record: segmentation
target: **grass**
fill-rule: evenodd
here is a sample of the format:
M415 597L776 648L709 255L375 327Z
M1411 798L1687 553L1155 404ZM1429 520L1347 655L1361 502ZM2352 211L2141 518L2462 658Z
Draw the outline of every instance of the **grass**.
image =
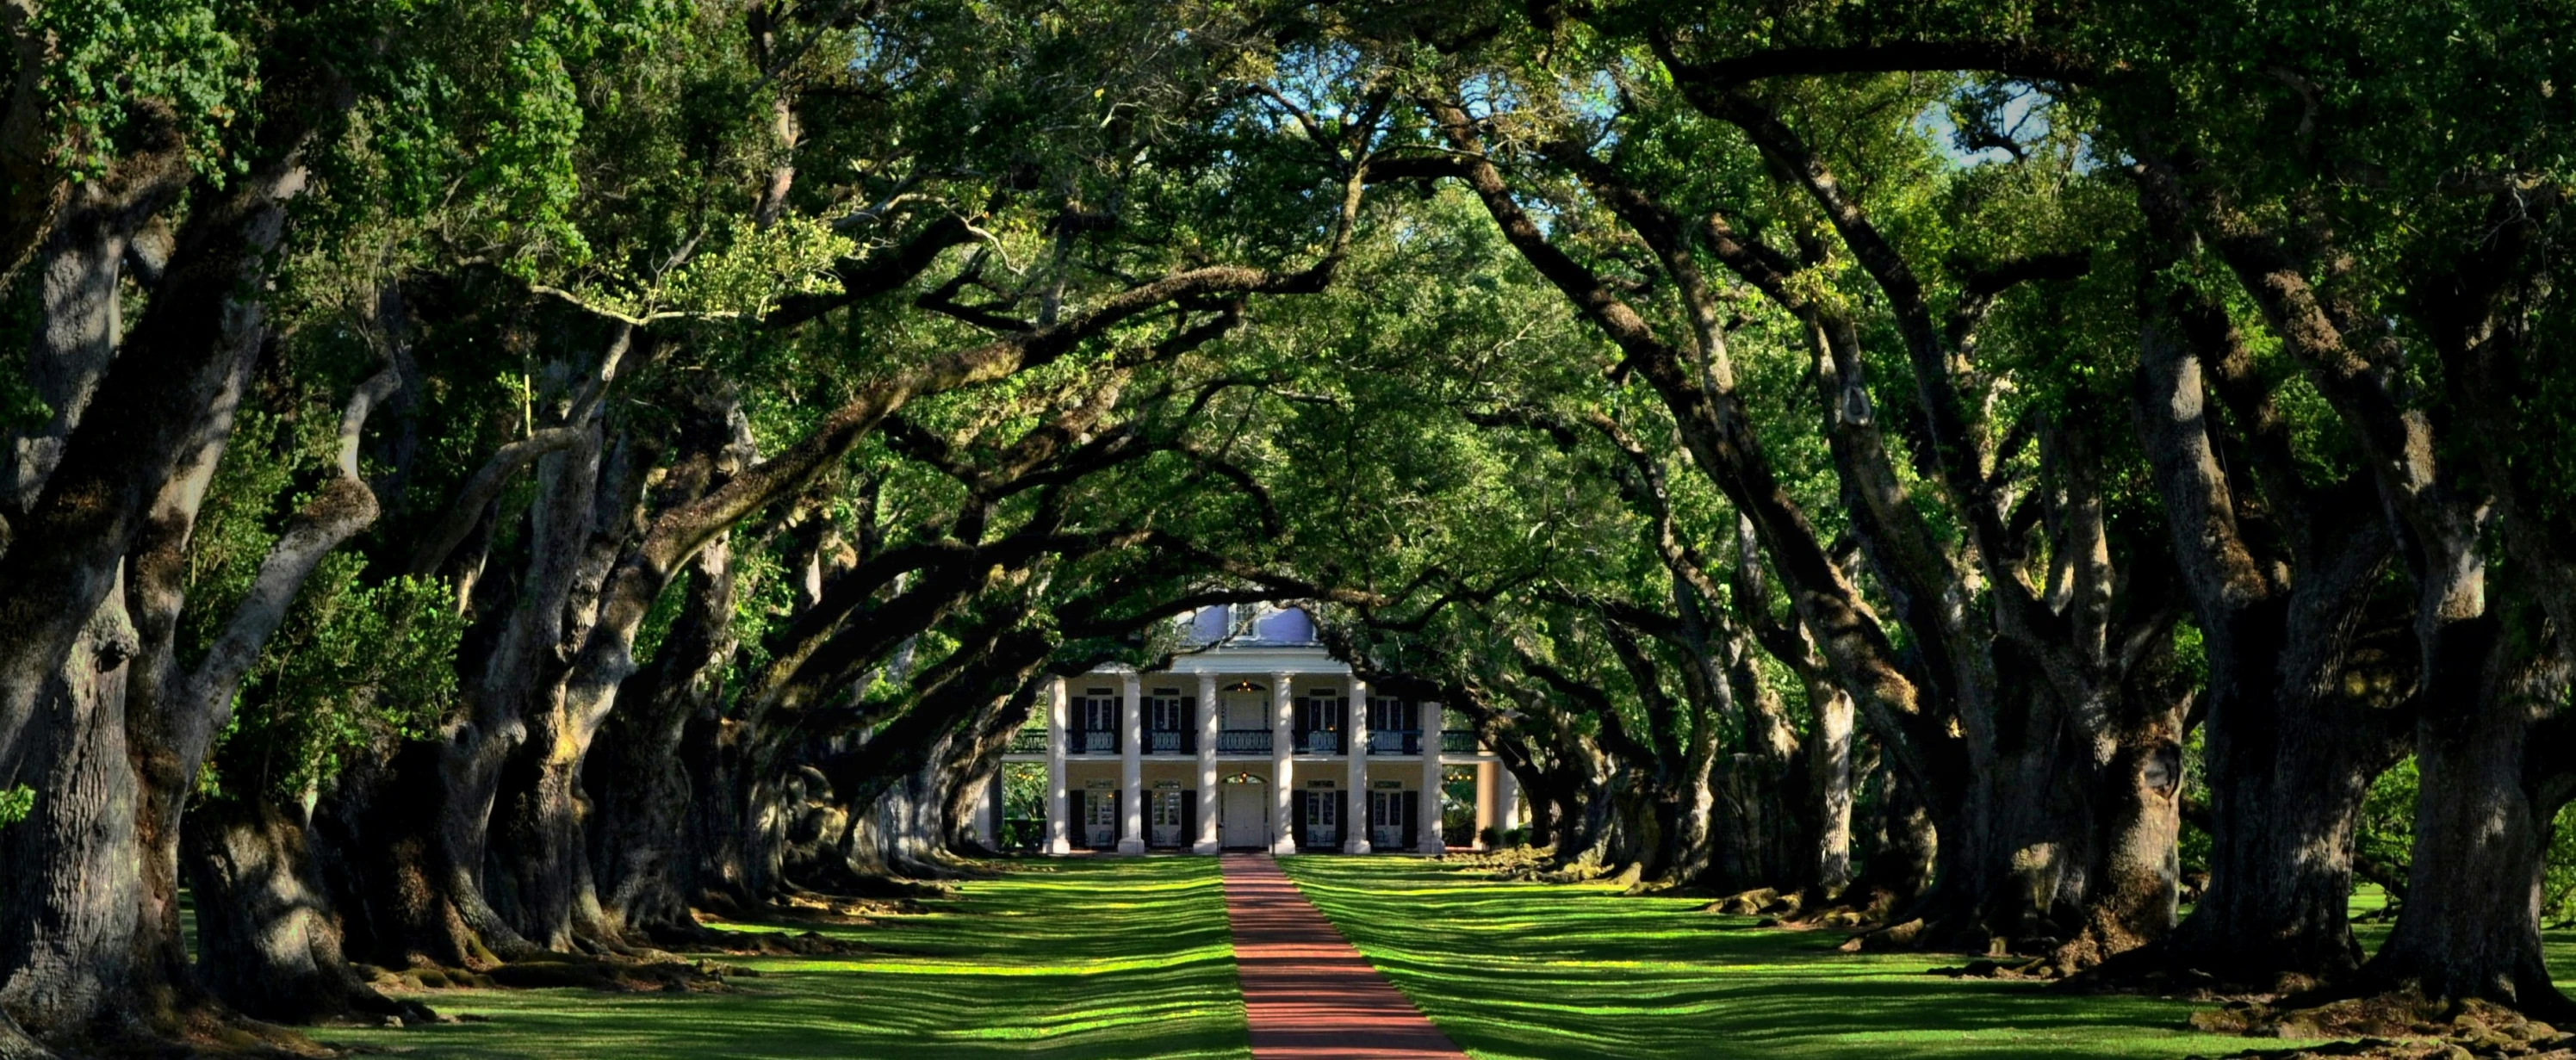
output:
M1961 1057L2175 1057L2236 1052L2258 1043L2182 1030L2190 1004L2152 999L2055 996L2034 984L1928 976L1926 969L1965 960L1951 955L1842 955L1838 933L1752 929L1750 919L1701 915L1696 899L1623 898L1607 887L1496 882L1413 858L1285 858L1288 873L1358 947L1459 1044L1479 1058L1860 1057L1871 1060ZM1028 860L919 914L826 932L879 948L860 958L725 958L762 971L723 994L605 994L583 990L433 991L421 1000L479 1021L395 1030L324 1029L317 1037L425 1058L968 1058L1009 1056L1135 1058L1248 1057L1247 1035L1214 858ZM2551 932L2549 957L2559 982L2576 981L2576 934ZM2378 944L2386 924L2360 924L2365 945ZM2369 889L2355 898L2356 913L2384 901Z
M479 1021L393 1030L323 1030L316 1036L335 1043L390 1048L422 1058L723 1057L750 1058L966 1058L1007 1056L1133 1058L1248 1057L1248 1038L1214 858L1103 858L1024 863L1000 879L968 884L957 900L932 903L928 914L883 918L866 927L826 931L885 951L859 957L722 958L761 971L726 994L606 994L582 990L437 990L418 997L443 1012L483 1018Z
M1288 873L1355 945L1459 1045L1478 1058L1865 1057L1876 1060L1948 1057L2170 1057L2237 1052L2253 1044L2240 1037L2197 1034L2183 1029L2190 1004L2154 999L2049 995L2037 984L1929 975L1927 969L1966 961L1951 955L1852 955L1835 952L1841 933L1752 929L1752 919L1699 914L1700 900L1621 897L1613 888L1501 882L1411 859L1309 857L1284 860Z

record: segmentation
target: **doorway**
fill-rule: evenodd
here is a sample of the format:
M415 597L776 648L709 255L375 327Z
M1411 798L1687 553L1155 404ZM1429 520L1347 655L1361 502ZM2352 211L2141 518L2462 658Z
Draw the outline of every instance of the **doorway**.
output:
M1341 823L1344 793L1330 788L1319 788L1299 792L1301 833L1299 846L1310 848L1330 848L1342 842Z
M1370 790L1369 795L1369 817L1370 839L1374 847L1384 849L1409 849L1416 841L1420 792L1397 790Z
M1115 848L1122 793L1113 790L1086 790L1079 813L1085 845L1092 849L1108 849Z
M1149 845L1157 847L1173 847L1185 844L1191 809L1189 804L1195 800L1195 792L1157 789L1151 793L1149 821Z
M1227 778L1221 789L1220 843L1226 847L1266 847L1269 842L1269 802L1265 780L1254 774L1239 773Z

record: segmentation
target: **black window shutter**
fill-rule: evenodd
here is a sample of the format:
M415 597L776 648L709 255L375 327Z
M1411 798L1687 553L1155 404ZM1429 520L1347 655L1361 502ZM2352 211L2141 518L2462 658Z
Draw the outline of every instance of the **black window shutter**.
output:
M1087 792L1078 789L1068 792L1068 801L1070 824L1068 829L1072 845L1078 847L1089 847L1089 839L1087 805Z
M1405 791L1402 800L1402 840L1404 847L1408 850L1415 848L1420 842L1419 828L1421 799L1423 793L1416 791Z
M1194 791L1185 791L1181 793L1182 803L1182 825L1179 843L1186 845L1194 845L1200 832L1198 824L1198 793Z
M1295 792L1297 797L1291 804L1292 813L1291 828L1295 846L1301 849L1308 845L1308 820L1311 815L1310 805L1314 792Z

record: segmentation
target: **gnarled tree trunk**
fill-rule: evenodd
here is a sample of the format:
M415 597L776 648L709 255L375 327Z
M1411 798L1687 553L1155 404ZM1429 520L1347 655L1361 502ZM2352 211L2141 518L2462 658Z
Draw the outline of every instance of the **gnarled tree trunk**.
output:
M302 825L264 798L224 798L193 807L183 827L182 853L195 899L200 954L196 974L209 989L241 1012L272 1022L305 1024L371 1018L424 1019L431 1015L422 1005L389 999L370 986L346 960L336 910L314 870Z
M2487 998L2552 1018L2576 1014L2576 1008L2553 986L2541 943L2539 914L2550 824L2558 809L2533 781L2532 737L2535 724L2560 709L2553 694L2566 686L2553 661L2534 657L2548 635L2533 606L2493 606L2481 617L2445 624L2436 631L2413 743L2420 775L2413 854L2404 907L2387 943L2365 968L2365 979L2378 985L2417 987L2428 998ZM2563 770L2565 765L2551 762L2538 770Z
M640 932L649 938L694 937L700 933L688 909L698 890L699 853L689 843L698 833L688 826L693 798L719 799L717 791L698 792L682 756L683 739L710 731L692 721L721 708L723 671L733 652L734 567L728 545L720 541L699 554L687 587L687 604L653 662L620 692L621 708L610 716L582 771L596 811L590 825L591 861L599 870L599 900L609 927L621 933Z

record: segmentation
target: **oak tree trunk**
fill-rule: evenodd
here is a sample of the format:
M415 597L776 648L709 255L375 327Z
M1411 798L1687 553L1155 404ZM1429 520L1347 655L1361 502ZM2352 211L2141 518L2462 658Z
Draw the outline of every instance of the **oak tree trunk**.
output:
M629 681L584 768L585 782L599 811L590 829L591 861L599 870L599 902L612 930L642 932L651 937L695 935L698 929L689 914L700 860L689 841L698 833L689 827L692 798L701 797L683 760L682 742L694 732L710 732L692 721L721 707L723 670L732 653L733 568L728 547L720 541L701 553L687 588L689 602L651 665Z
M2491 611L2480 618L2450 623L2436 632L2414 740L2420 782L2406 901L2394 932L2364 971L2373 984L2411 985L2431 999L2484 998L2555 1018L2576 1014L2576 1008L2554 986L2543 955L2539 919L2549 828L2558 806L2543 804L2527 772L2532 725L2558 709L2544 682L2529 681L2539 667L2515 650L2540 638L2538 628L2508 629L2508 616Z
M28 731L18 773L38 794L29 816L0 833L0 974L0 1008L38 1038L65 1040L96 1037L125 1004L139 1001L127 992L136 975L138 916L145 900L136 826L138 795L128 756L124 708L127 662L136 648L120 592L103 601L58 672L45 682L40 701L42 723Z
M429 1018L430 1012L419 1004L390 1000L370 986L345 959L337 914L313 867L302 824L265 798L234 798L201 803L192 809L183 828L182 852L196 901L199 980L227 1003L246 1014L274 1022L303 1024L392 1017L407 1020Z

